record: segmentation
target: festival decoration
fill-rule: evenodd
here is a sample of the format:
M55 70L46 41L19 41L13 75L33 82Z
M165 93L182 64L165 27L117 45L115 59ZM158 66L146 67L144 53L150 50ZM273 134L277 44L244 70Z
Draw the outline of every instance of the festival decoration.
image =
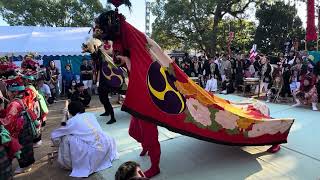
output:
M249 59L252 61L250 62L254 61L256 56L258 55L257 50L257 46L255 43L252 47L251 51L250 49L250 54Z
M315 26L315 5L314 0L308 0L307 3L307 14L308 12L307 18L307 22L306 37L306 41L316 41L317 39L317 34Z
M130 1L131 0L107 0L109 1L107 2L112 4L117 8L123 4L127 6L128 8L129 6L129 10L130 9L132 5Z

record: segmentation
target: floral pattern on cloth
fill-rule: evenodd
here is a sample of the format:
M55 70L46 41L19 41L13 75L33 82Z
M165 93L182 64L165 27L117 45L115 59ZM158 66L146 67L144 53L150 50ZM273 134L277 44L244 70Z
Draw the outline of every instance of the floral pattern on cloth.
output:
M284 134L283 133L289 130L292 124L290 121L275 121L269 120L271 121L265 121L258 123L257 123L252 126L252 131L251 129L248 133L248 137L252 137L252 138L261 136L267 134L274 135L280 132L280 133Z
M266 104L260 101L258 101L256 100L252 105L255 109L260 111L262 114L268 117L270 116L270 111Z
M204 126L210 126L212 123L210 115L210 112L208 108L200 103L199 101L193 98L190 98L186 100L186 104L192 117L193 117L195 121L203 125Z
M224 128L229 130L233 130L233 129L237 128L237 121L239 118L239 117L227 111L224 111L220 110L220 111L216 113L216 116L215 121L219 124Z
M12 137L17 138L18 138L19 135L24 123L23 117L21 115L22 110L23 112L23 108L18 101L12 101L8 106L5 111L6 116L5 117L0 119L1 122L10 133Z

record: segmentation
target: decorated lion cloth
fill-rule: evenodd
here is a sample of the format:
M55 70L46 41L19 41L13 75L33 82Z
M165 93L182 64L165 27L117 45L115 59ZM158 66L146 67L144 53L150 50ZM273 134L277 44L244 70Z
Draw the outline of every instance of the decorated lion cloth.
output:
M287 142L287 137L294 120L291 118L284 118L276 119L269 116L269 110L266 105L260 102L251 102L243 104L236 104L209 93L202 88L193 81L178 67L176 63L169 58L154 41L125 21L125 17L115 12L117 20L121 32L113 34L113 49L121 54L125 54L126 50L130 52L130 58L131 68L129 76L130 80L122 110L127 112L137 118L157 124L175 132L192 137L212 142L229 145L273 145ZM101 21L106 20L113 17L112 13L108 12L99 16ZM97 23L102 26L103 23ZM104 27L97 27L103 29Z
M102 42L98 39L94 38L90 38L87 42L83 43L82 46L83 53L88 52L86 53L90 53L94 63L94 67L97 72L96 77L97 75L97 79L96 79L100 86L104 86L112 90L112 91L116 91L122 93L124 93L127 89L128 80L128 76L126 71L125 68L115 65L112 58L111 58L109 54L112 54L112 42L108 42L111 44L104 43Z

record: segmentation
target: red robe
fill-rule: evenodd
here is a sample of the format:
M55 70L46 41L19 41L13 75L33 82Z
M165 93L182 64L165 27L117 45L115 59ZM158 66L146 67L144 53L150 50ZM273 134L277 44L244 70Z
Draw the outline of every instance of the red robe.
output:
M20 133L23 127L24 123L23 117L21 115L21 111L22 113L23 109L22 105L15 100L13 101L12 101L4 111L5 115L6 116L2 119L1 120L2 123L9 132L11 135L13 137L17 139L18 139Z

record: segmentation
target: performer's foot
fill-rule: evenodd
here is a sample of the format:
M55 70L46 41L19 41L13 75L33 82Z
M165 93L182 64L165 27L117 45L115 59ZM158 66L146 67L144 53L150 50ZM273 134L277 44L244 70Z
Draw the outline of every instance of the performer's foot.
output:
M272 145L267 151L267 152L274 153L278 152L281 148L279 144L277 145Z
M141 153L140 152L140 156L145 156L146 155L148 151L144 149L143 149Z
M100 114L100 116L107 116L111 115L107 112L103 112L105 113Z
M106 123L108 124L112 124L116 122L117 121L113 118L112 118Z
M160 168L159 167L155 168L151 167L150 169L145 172L144 173L147 178L151 178L159 174L160 172Z

